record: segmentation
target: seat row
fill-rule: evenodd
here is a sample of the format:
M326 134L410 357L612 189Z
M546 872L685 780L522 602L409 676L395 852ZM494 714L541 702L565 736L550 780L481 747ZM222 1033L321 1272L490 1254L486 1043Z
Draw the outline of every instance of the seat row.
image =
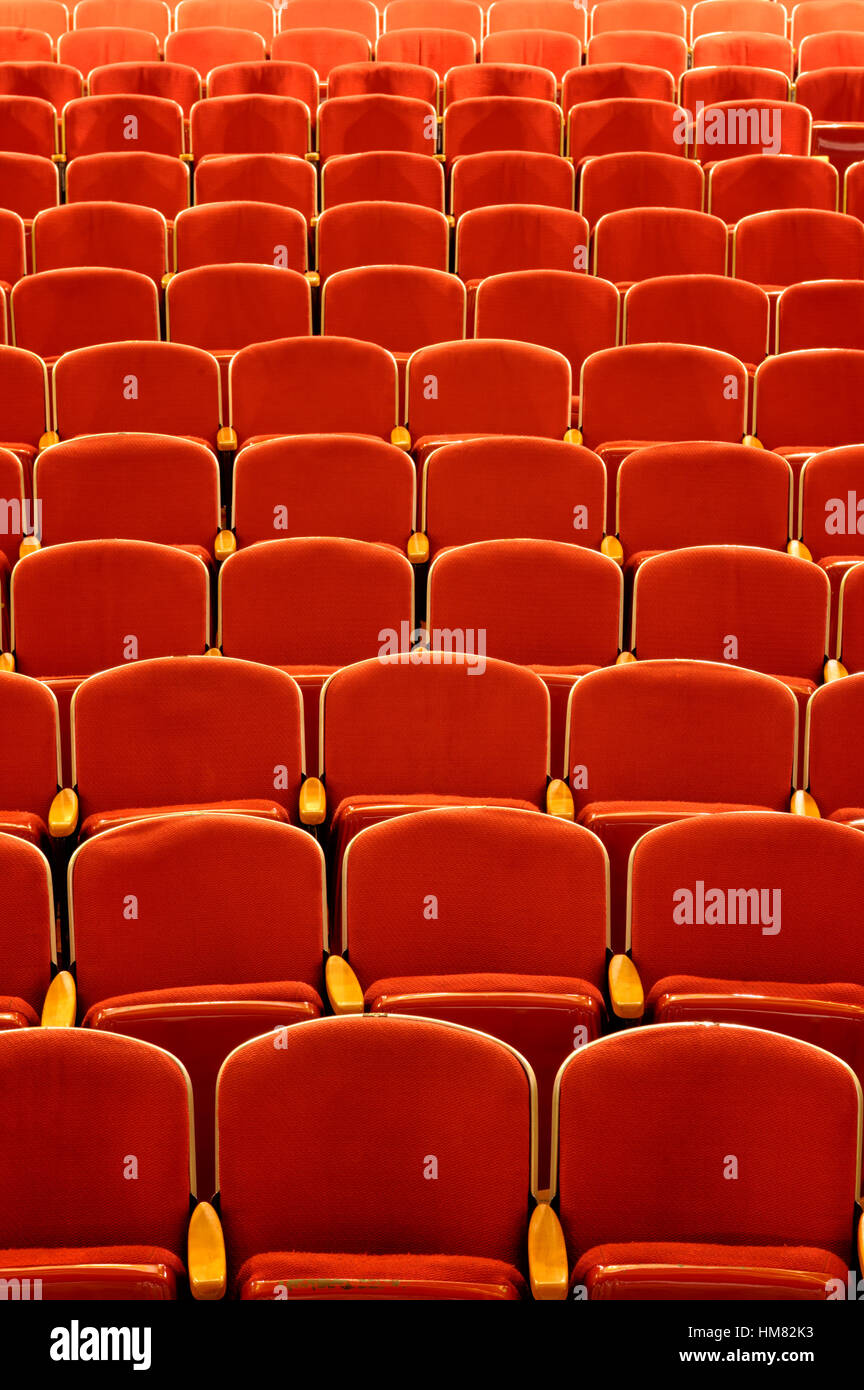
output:
M439 159L449 168L462 155L500 150L524 150L569 158L577 163L593 155L643 150L710 161L751 151L805 155L814 152L836 153L837 132L817 122L799 90L797 101L785 100L786 93L763 98L746 91L736 98L697 103L695 112L671 100L625 95L582 100L564 113L555 102L520 96L476 96L450 102L440 122L433 105L421 99L375 92L327 98L319 107L313 133L310 109L300 98L258 92L205 98L192 106L187 129L181 105L165 97L137 93L89 96L68 101L59 117L52 103L36 95L7 95L0 120L0 151L38 155L62 163L87 153L148 151L197 163L211 155L263 153L289 155L324 163L336 156L384 149ZM817 90L838 82L821 71L811 75ZM844 136L855 158L854 129ZM847 107L850 95L845 70L842 75ZM841 144L845 126L839 117Z
M0 834L5 895L0 920L3 955L1 1031L42 1025L73 1026L154 1040L184 1061L194 1076L200 1195L213 1192L213 1098L218 1068L233 1048L262 1032L323 1015L325 998L335 1015L389 1012L461 1022L496 1036L526 1055L538 1080L541 1187L547 1187L553 1087L557 1070L573 1049L629 1022L744 1021L826 1046L861 1076L864 982L851 913L864 873L864 840L855 829L813 819L754 812L700 816L650 830L636 845L629 871L627 950L609 958L608 860L600 841L580 826L513 809L451 807L406 814L364 829L352 840L343 864L341 899L328 917L324 858L315 841L298 829L245 816L194 813L151 818L97 835L77 850L68 869L67 932L57 948L50 865L34 846ZM827 903L836 905L820 935L811 932L814 910L823 920ZM802 981L811 991L785 1019ZM212 894L216 884L224 907L214 912Z
M102 63L167 61L187 65L205 78L214 68L233 62L300 60L321 71L325 81L332 66L365 60L427 66L442 76L453 67L480 61L539 66L560 78L586 58L588 62L626 61L665 68L677 77L687 66L752 61L793 74L796 54L817 39L858 39L864 30L864 15L857 0L807 0L794 6L790 18L785 7L759 0L704 0L691 11L671 0L607 0L593 7L589 20L586 7L561 4L545 25L536 5L522 5L521 16L501 3L487 31L480 8L455 0L454 24L446 21L451 0L431 4L418 0L398 0L388 5L381 24L374 6L361 0L340 0L323 8L307 0L290 0L280 7L277 27L271 7L264 5L258 22L239 23L223 8L220 21L208 21L196 1L176 7L181 19L172 26L166 5L158 5L136 21L133 6L108 4L112 23L99 22L98 6L91 2L76 6L75 28L68 30L48 16L43 28L34 14L27 28L0 27L0 54L6 61L58 61L86 75ZM0 19L9 18L9 6L2 7Z
M847 214L862 220L864 205L864 161L848 166L841 184L834 166L805 154L744 154L712 163L709 168L662 153L638 151L595 156L585 162L577 185L571 162L561 157L528 150L462 155L452 167L446 200L452 224L478 208L529 205L582 215L592 230L607 213L644 207L667 209L674 228L676 211L708 213L732 226L747 215L784 209L808 209L836 214L841 202ZM112 202L156 210L170 225L189 209L193 187L196 207L229 202L256 203L245 215L250 219L267 217L260 205L269 204L302 214L312 234L322 208L329 213L339 206L379 202L421 208L416 227L397 228L396 242L416 242L414 254L424 263L423 226L435 227L445 211L445 179L442 167L420 155L390 150L333 157L322 169L320 193L314 165L290 155L249 154L210 156L197 168L191 185L187 164L166 154L105 152L78 156L68 165L65 181L65 205ZM35 154L3 153L0 158L2 208L24 221L26 233L38 215L62 205L56 164ZM381 245L370 247L381 264L390 250L386 230ZM6 241L21 240L7 217ZM388 205L385 227L401 213ZM16 278L16 261L3 274L7 281ZM104 261L113 265L117 253L104 248ZM77 236L69 218L72 243ZM32 269L35 252L26 261Z
M706 52L708 61L684 70L678 79L663 67L623 61L596 63L572 68L557 77L549 68L525 63L485 62L450 65L445 73L411 62L337 61L322 78L314 66L299 60L233 61L211 68L204 79L196 68L177 62L119 62L94 66L84 78L78 68L60 63L0 60L0 88L6 95L39 98L53 106L58 117L69 101L120 94L159 97L179 104L188 122L192 107L206 97L263 94L297 99L306 105L314 129L319 101L328 98L380 94L420 100L440 112L459 100L484 97L523 97L557 105L565 116L577 104L607 98L639 98L675 102L695 112L699 103L747 99L788 100L792 95L813 113L814 121L853 120L860 98L861 34L824 33L804 41L800 50L798 76L794 84L781 65L759 62L763 55L739 46L723 53ZM722 34L709 42L726 43Z
M848 1065L806 1042L730 1025L669 1024L595 1042L571 1053L558 1078L552 1194L537 1189L536 1078L523 1056L486 1035L457 1025L388 1015L310 1021L251 1039L228 1056L218 1080L219 1208L195 1199L196 1179L188 1074L175 1057L147 1042L82 1029L29 1029L0 1035L2 1224L10 1246L3 1251L2 1276L42 1298L222 1299L441 1299L504 1300L632 1297L830 1299L856 1296L855 1224L860 1193L861 1092ZM670 1148L675 1156L675 1204L668 1203ZM55 1197L49 1225L43 1204L47 1184ZM713 1197L706 1220L705 1187Z

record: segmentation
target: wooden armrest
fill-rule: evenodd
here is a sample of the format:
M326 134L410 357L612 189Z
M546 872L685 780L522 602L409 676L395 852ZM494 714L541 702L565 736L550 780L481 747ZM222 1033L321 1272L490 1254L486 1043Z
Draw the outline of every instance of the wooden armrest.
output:
M566 1246L560 1222L553 1208L546 1203L541 1203L532 1212L528 1236L528 1258L531 1289L534 1299L540 1301L564 1301L567 1297L569 1282L569 1271Z
M608 975L610 998L615 1016L622 1018L641 1018L644 1013L644 990L636 967L631 958L623 954L615 954L610 961Z
M318 163L320 159L320 151L307 151L304 158L309 162L314 163Z
M611 558L620 565L623 564L623 548L617 536L607 535L602 540L600 549L601 553Z
M325 969L325 981L328 998L334 1013L338 1015L349 1014L361 1014L364 1010L364 1001L362 988L356 975L349 963L342 956L332 955L327 958Z
M236 433L232 427L226 427L222 426L217 433L217 449L223 452L234 452L237 448L237 438Z
M760 449L764 449L764 446L756 435L745 434L742 441L744 445Z
M832 659L828 659L825 663L823 673L823 679L826 684L845 678L850 674L847 669L840 660Z
M305 779L300 789L299 806L299 812L300 820L303 825L319 825L326 819L326 792L323 784L316 776Z
M304 273L310 288L315 289L320 288L320 274L316 271L308 271Z
M174 277L175 272L167 272L162 275L161 282L161 286L164 291L167 288Z
M575 820L575 812L573 799L571 791L567 783L560 779L552 779L546 789L546 811L549 815L571 821Z
M410 452L412 443L409 431L403 426L397 426L391 432L391 443L406 452Z
M55 431L46 431L40 438L38 445L38 450L41 451L51 446L60 442L60 435Z
M798 790L793 793L790 802L790 810L792 814L814 818L820 818L821 814L816 802L809 792Z
M16 668L16 664L14 654L10 652L2 652L0 655L0 672L4 671L9 672L15 672Z
M237 548L236 537L232 531L227 529L222 529L217 535L214 544L214 555L217 562L221 563L232 554L235 553Z
M564 441L565 442L577 445L582 445L583 439L580 429L572 428L566 431L563 437Z
M67 971L61 971L53 979L46 994L41 1015L41 1027L73 1028L75 1024L77 1005L77 994L74 977Z
M800 540L790 540L787 544L787 554L812 562L812 555L808 547Z
M636 663L637 659L633 652L625 650L619 653L615 664L620 665Z
M49 833L54 838L65 838L71 836L77 827L79 810L77 795L74 790L66 788L59 791L54 797L49 812Z
M224 1297L227 1279L226 1260L224 1237L219 1217L212 1204L200 1201L192 1212L188 1233L188 1256L187 1260L190 1288L193 1298L198 1301L215 1301Z
M429 558L429 543L428 538L423 532L415 532L410 536L407 546L407 557L412 564L417 565L426 563Z
M212 646L207 648L204 656L213 657L221 657L222 653L221 648L217 646Z
M29 555L35 553L41 549L41 541L34 535L29 535L22 538L19 547L19 560L25 558Z

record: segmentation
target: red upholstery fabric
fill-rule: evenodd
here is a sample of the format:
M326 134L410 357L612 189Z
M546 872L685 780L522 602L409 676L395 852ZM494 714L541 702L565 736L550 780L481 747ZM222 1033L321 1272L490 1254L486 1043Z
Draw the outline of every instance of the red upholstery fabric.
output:
M786 809L792 780L796 718L795 700L784 686L765 675L709 663L678 661L651 661L590 673L575 685L569 705L569 767L577 813L591 803L625 801L728 803ZM587 777L572 777L573 768L587 768Z
M366 93L358 96L334 97L322 103L318 115L318 151L322 163L335 155L351 154L372 150L393 150L435 156L435 106L417 99L380 93Z
M3 182L5 206L25 220L34 218L42 209L58 205L59 199L58 167L44 155L0 152L0 176Z
M395 201L423 206L444 213L445 183L443 165L425 155L390 151L369 151L350 155L333 156L321 170L322 207L329 208L346 203L369 201Z
M787 674L820 683L827 646L831 587L824 572L808 561L774 551L732 546L705 546L667 552L647 559L637 572L634 587L633 649L641 659L674 656L736 664L771 674ZM735 635L735 652L729 650L729 635ZM796 614L794 625L789 622L790 612Z
M744 64L731 63L720 66L711 65L692 68L681 76L680 99L683 106L690 111L698 110L698 102L703 102L706 106L725 101L747 101L754 99L774 102L788 100L790 88L789 78L784 72L770 66L751 66Z
M357 1293L358 1297L396 1299L412 1296L406 1280L445 1285L450 1281L477 1286L475 1297L525 1299L529 1296L526 1280L515 1266L500 1260L451 1255L303 1253L293 1252L258 1254L246 1261L236 1274L235 1287L238 1291L250 1280L274 1281L280 1286L279 1297L321 1297L329 1281L333 1281L338 1289L340 1280L369 1280L369 1285ZM421 1297L430 1296L427 1290Z
M257 93L211 98L195 104L190 115L190 130L192 150L197 160L209 154L241 154L250 153L283 154L303 157L309 148L309 111L304 103L293 98Z
M864 227L855 219L836 212L798 208L756 213L740 220L735 231L734 256L734 273L736 277L770 287L784 287L801 281L827 278L864 279ZM798 111L804 108L793 106L789 109Z
M631 63L646 65L668 71L677 80L687 68L688 56L686 40L679 35L652 32L648 29L632 28L596 33L589 41L587 51L587 64Z
M20 456L27 466L27 481L30 474L29 464L37 450L40 439L48 427L47 414L48 402L47 375L44 363L34 354L22 349L0 345L0 440L4 446Z
M82 1012L117 995L132 996L124 1002L148 1002L137 995L158 992L161 998L214 998L213 988L226 991L220 997L237 998L237 988L277 980L277 997L306 997L315 1002L320 981L325 916L322 854L312 838L299 830L260 819L212 814L149 819L89 840L75 857L69 876L79 1001ZM135 913L132 939L116 930L116 902L128 905L132 896ZM218 895L211 890L218 879Z
M859 349L864 347L864 334L861 327L861 315L864 310L864 281L844 280L817 280L789 286L781 292L778 301L778 350L784 352L826 347ZM818 168L831 168L819 162Z
M583 103L607 99L639 99L673 104L675 99L675 81L671 74L662 69L647 65L627 63L595 63L590 66L576 67L566 74L562 86L562 108L568 114L572 107Z
M864 889L864 840L854 831L805 817L747 814L697 818L663 828L644 837L635 849L631 867L632 949L645 989L654 997L669 988L669 977L699 977L699 992L722 992L731 980L760 981L745 992L793 993L795 997L838 998L851 989L846 1002L856 1002L855 991L863 998L857 933L849 907ZM674 921L682 887L696 896L700 880L706 892L718 886L724 894L725 925L700 925ZM762 892L757 911L754 899L735 899L735 917L746 908L745 921L731 922L729 885ZM811 981L848 981L847 985L812 985ZM813 922L818 920L822 928L814 933Z
M364 998L367 1007L374 1007L377 1000L387 996L407 994L467 994L481 992L497 992L587 995L602 1008L603 996L599 988L580 978L539 975L483 972L433 975L412 975L378 979L365 991Z
M0 676L0 815L7 824L10 812L20 814L14 818L35 829L33 818L46 825L49 809L59 783L59 729L57 703L50 691L38 682L16 673L2 672Z
M381 200L341 204L323 209L317 230L319 274L323 282L335 272L349 268L379 264L421 266L446 273L449 265L449 228L444 214L430 207Z
M464 285L454 276L440 270L411 265L388 264L360 266L338 272L328 280L323 297L323 331L328 334L356 338L377 343L396 355L402 364L412 351L433 343L456 340L465 337L466 317L466 293Z
M442 447L428 459L424 472L423 526L433 555L445 546L483 540L521 536L572 542L598 550L604 532L606 477L602 461L589 450L559 441L531 438L503 437L467 441ZM481 306L484 290L482 286L477 299Z
M113 62L128 61L150 62L159 60L159 42L156 35L137 28L126 28L119 26L100 26L77 29L61 35L57 43L57 60L78 69L85 78L94 67Z
M554 74L545 69L517 64L472 61L451 67L444 75L444 106L463 99L490 96L505 96L529 98L554 102L558 93ZM567 11L571 8L564 0Z
M851 1257L851 1222L856 1190L860 1093L852 1074L840 1060L808 1044L767 1032L713 1024L668 1024L606 1038L573 1054L560 1078L559 1185L561 1218L572 1261L599 1245L642 1244L815 1247L842 1261ZM726 1178L731 1157L737 1160L738 1180Z
M644 280L657 275L681 274L725 275L727 240L725 224L706 213L677 207L630 207L604 214L595 229L593 273L618 284Z
M848 1272L845 1258L826 1250L809 1246L776 1244L715 1244L690 1241L669 1243L642 1241L599 1245L583 1253L574 1269L571 1282L577 1284L584 1283L591 1270L601 1265L632 1264L658 1264L703 1266L720 1266L726 1268L743 1268L792 1270L824 1275L825 1280L840 1278L845 1286Z
M350 540L310 536L249 547L228 558L220 573L220 637L223 654L274 665L339 667L374 655L381 648L383 631L412 631L414 573L407 559L391 548Z
M528 1203L530 1094L527 1075L514 1055L489 1037L427 1021L372 1015L321 1020L287 1029L278 1048L271 1034L237 1050L221 1070L217 1095L221 1208L233 1279L248 1259L275 1248L360 1255L469 1256L521 1265ZM425 1154L437 1158L437 1180L424 1180ZM321 1203L321 1191L342 1194L337 1201Z
M804 155L776 154L752 154L723 160L714 164L709 173L710 211L731 225L748 215L784 208L809 208L832 212L837 210L838 183L836 170L830 165ZM823 344L800 344L806 346Z
M307 270L308 250L308 229L305 216L291 205L241 201L210 202L187 209L178 215L175 228L176 269L180 271L213 264L256 263L303 273Z
M26 1010L32 1023L39 1021L33 1012L40 1009L49 983L51 967L53 935L55 929L50 868L39 850L20 839L2 833L0 837L0 903L3 907L0 911L0 985L4 998L0 1006L0 1013L14 1002Z
M494 151L460 156L453 169L451 183L453 215L458 219L464 212L474 208L505 204L530 204L547 206L573 211L575 179L572 165L559 155L525 151Z
M97 266L48 270L28 277L14 287L12 306L18 344L46 359L56 358L66 351L128 337L143 341L159 341L158 293L152 278L136 271Z
M623 588L620 567L605 556L561 541L524 540L488 540L446 551L435 558L429 574L428 623L431 630L484 631L487 653L505 660L527 665L540 663L545 667L599 666L614 664L619 650Z
M403 548L414 526L415 469L406 453L380 440L348 435L323 434L265 441L245 448L235 460L233 522L239 546L293 536L334 536L381 542Z
M729 354L747 364L759 364L767 353L769 334L770 300L760 287L722 275L704 274L680 274L676 273L642 280L629 288L625 303L627 343L678 342L714 348Z
M285 30L276 36L271 47L271 59L278 61L304 62L315 69L321 82L325 82L334 67L348 63L368 61L371 57L371 44L362 34L348 30L315 27L309 28Z
M129 149L130 132L134 131L136 149L178 157L184 152L183 109L174 99L143 93L116 93L77 98L64 107L63 114L66 155L69 161L81 155L112 151L121 152ZM129 117L134 117L135 125L130 125Z
M266 265L239 264L203 266L181 272L172 277L166 295L168 332L172 341L191 344L217 354L228 354L254 343L311 332L311 293L308 281L297 272Z
M64 355L56 365L53 380L57 428L63 437L134 430L191 437L215 446L221 413L218 365L210 355L197 348L171 343L124 342L83 348Z
M66 676L82 677L128 661L158 656L204 654L210 637L209 574L199 559L179 549L140 541L95 540L50 546L35 553L12 573L13 631L17 668L23 674L43 678ZM135 637L135 650L129 649L130 636Z
M682 109L676 106L671 94L661 99L634 95L610 96L589 100L582 97L578 104L569 108L567 150L572 159L580 161L590 156L618 153L625 151L649 151L681 156L685 155L685 146L676 135L686 117Z
M235 201L265 203L270 202L299 211L309 223L317 212L317 186L314 165L295 156L281 154L248 153L206 156L194 169L195 205ZM274 65L267 66L302 66L289 64Z
M701 211L703 206L704 176L700 166L680 159L672 155L647 152L624 152L616 154L601 155L586 162L582 170L580 185L580 210L592 226L606 213L638 207L660 207ZM645 225L643 234L650 232L650 226ZM684 272L683 262L679 269Z
M4 1237L8 1249L31 1252L45 1248L140 1246L164 1248L178 1256L184 1250L189 1207L189 1109L186 1076L172 1056L132 1040L75 1029L30 1029L0 1034L0 1074L3 1078L0 1133ZM137 1180L123 1177L129 1154L137 1159Z
M105 535L191 547L210 556L219 521L219 488L218 465L211 450L189 440L150 434L127 433L110 436L91 435L53 445L39 456L35 472L35 495L42 504L40 536L45 547L61 542L93 540Z
M335 673L324 690L324 765L330 805L334 806L353 795L398 797L422 792L425 796L515 798L540 806L544 794L548 731L548 694L540 678L528 671L487 657L483 675L471 676L478 663L471 658L437 651L360 662Z
M198 26L188 29L178 29L168 35L165 42L165 57L168 62L190 66L197 69L203 81L213 68L231 61L264 61L266 49L263 38L249 30L215 24Z
M821 687L812 697L808 710L806 784L815 798L823 816L861 806L862 769L858 750L860 746L857 731L860 727L861 713L864 706L864 673Z
M388 440L397 420L397 371L392 355L376 345L335 337L285 339L242 349L232 361L230 375L231 421L241 444L256 436L329 432L366 434Z
M368 93L380 93L410 98L423 101L428 104L436 105L438 96L438 74L432 69L409 63L379 61L346 64L332 70L328 80L328 97L356 96Z
M123 1265L152 1265L165 1264L179 1278L184 1278L186 1273L183 1261L173 1250L157 1245L138 1244L132 1245L118 1243L98 1246L22 1248L0 1250L0 1268L7 1270L37 1266L60 1267L83 1265L118 1264Z
M257 800L281 806L289 816L296 805L302 766L301 702L299 690L288 676L267 666L203 657L160 658L93 676L78 689L73 700L73 745L81 818L135 804L148 809L231 800Z
M545 816L488 807L432 810L400 817L365 830L349 845L344 866L343 950L347 945L352 966L369 993L383 993L385 984L413 990L420 977L447 977L446 989L521 988L572 991L573 977L601 986L606 938L606 859L596 838L570 825ZM423 881L423 912L414 927L419 879Z
M841 659L848 670L854 673L864 671L864 589L862 585L864 573L860 565L854 565L845 576L841 591L841 608L839 642L838 649Z
M788 78L792 78L794 67L794 57L791 42L781 35L738 30L698 36L693 43L692 52L693 68L723 68L727 66L756 68L777 70Z
M864 445L852 445L820 452L808 459L801 473L801 536L816 561L826 563L830 557L840 555L864 559L864 533L857 530L862 517L858 510L858 498L864 496ZM848 504L850 492L854 495L851 515Z

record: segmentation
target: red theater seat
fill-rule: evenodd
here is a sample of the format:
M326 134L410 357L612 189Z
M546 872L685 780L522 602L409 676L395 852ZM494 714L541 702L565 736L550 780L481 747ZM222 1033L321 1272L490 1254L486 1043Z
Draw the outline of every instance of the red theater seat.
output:
M612 948L620 950L623 943L628 856L638 837L653 826L695 815L738 809L787 810L795 778L798 707L789 688L768 675L707 662L659 660L633 663L587 674L572 688L568 710L567 768L578 821L602 838L611 860Z
M682 209L701 212L703 205L704 177L700 166L671 155L647 152L631 152L598 156L586 160L582 167L580 183L579 210L593 227L601 217L610 212L639 207Z
M547 1186L554 1074L578 1038L586 1042L598 1035L606 1013L601 994L607 932L606 859L600 842L581 828L526 812L485 807L440 809L401 816L357 835L346 854L340 947L351 959L327 965L332 1005L337 1014L362 1011L431 1017L475 1027L514 1046L529 1061L537 1077L539 1094L539 1182ZM431 911L418 920L413 907L418 879L423 879L424 903ZM559 910L563 902L579 905L571 920Z
M676 274L639 281L628 290L624 303L624 331L627 343L680 342L717 349L738 358L752 371L768 352L770 317L769 296L758 286L721 275Z
M54 428L62 438L101 433L136 431L191 437L215 448L222 412L218 364L212 356L199 349L175 343L123 342L79 349L65 354L55 365L53 376Z
M469 440L440 447L429 455L423 471L423 526L432 556L445 548L483 540L529 537L575 544L599 551L603 541L607 481L602 461L588 449L551 439L499 436Z
M244 28L213 25L202 25L194 28L177 29L166 37L164 48L166 61L195 69L204 82L212 70L229 62L263 62L266 57L266 44L261 35Z
M193 105L201 98L201 77L195 68L179 63L154 62L140 63L127 62L110 64L92 69L87 80L90 95L103 97L108 95L131 94L155 97L169 100L180 106L184 116L188 118Z
M328 80L328 95L330 99L375 93L407 98L424 102L428 105L437 106L439 81L437 71L412 63L378 61L348 64L332 69Z
M562 155L563 125L561 109L552 103L524 97L486 96L451 102L445 110L443 124L443 150L449 166L462 155L501 150L524 150L555 155Z
M5 152L29 154L51 159L59 150L57 114L52 104L41 97L26 95L4 96L0 116L0 149Z
M121 25L150 32L162 43L171 27L171 8L162 0L79 0L74 9L74 28L81 29L92 27Z
M406 557L391 547L350 539L310 536L252 545L229 557L219 573L219 645L224 655L276 666L292 675L303 693L306 743L311 753L318 748L318 711L321 689L327 677L339 668L375 655L383 644L382 632L397 632L401 651L410 649L413 627L414 573Z
M160 333L158 293L151 277L133 271L97 266L77 267L46 271L26 277L16 285L12 295L11 308L16 343L51 363L67 351L102 343L116 342L125 339L158 341Z
M823 347L864 349L864 281L820 279L788 286L777 298L777 351L781 353Z
M561 156L527 151L497 151L461 156L454 165L451 176L451 213L458 220L466 210L504 204L526 204L541 205L573 211L575 180L572 164Z
M118 828L84 844L69 874L78 1011L83 1028L125 1035L158 1045L185 1063L194 1087L198 1189L203 1197L215 1191L214 1106L216 1076L222 1061L235 1047L264 1031L316 1017L322 1012L322 951L327 948L323 853L311 836L298 829L250 817L192 813L153 819ZM113 903L126 904L128 933L116 931ZM218 881L220 906L213 902L213 885Z
M69 703L82 680L94 673L152 657L204 654L210 641L209 574L201 559L179 549L135 540L103 539L53 545L27 556L13 570L11 585L11 643L16 671L43 681L56 697L60 713L65 785L69 785Z
M445 75L443 85L443 103L445 108L452 102L469 98L492 96L523 97L555 102L557 97L557 86L555 74L546 69L520 64L484 62L452 66Z
M727 228L720 219L701 212L678 208L654 207L632 207L603 215L595 228L593 273L624 288L629 284L655 276L684 275L725 275L727 254Z
M486 653L497 658L528 667L542 677L550 692L550 765L556 773L563 767L564 733L567 700L574 683L588 671L614 664L622 647L623 578L620 566L605 555L571 543L536 539L495 539L439 551L429 569L427 626L433 631L483 632Z
M833 651L838 600L841 583L848 569L864 559L864 445L849 445L813 454L805 461L800 474L799 523L798 534L804 553L825 569L831 582L833 603L831 651Z
M305 273L308 265L308 227L305 216L293 206L274 203L229 200L196 205L181 212L176 219L174 234L175 267L178 272L201 266L250 263Z
M203 26L228 27L235 25L239 28L260 34L267 42L272 38L274 27L273 7L264 0L180 0L175 9L175 30L180 31Z
M318 104L318 76L313 67L304 63L285 61L279 62L267 61L263 62L233 62L211 69L207 81L207 93L210 98L259 93L291 98L301 101L308 107L313 122Z
M706 163L753 154L807 156L810 152L812 122L809 110L804 106L787 101L747 100L715 102L696 112L694 136L694 156Z
M128 432L118 435L91 435L56 443L39 455L34 472L34 497L41 504L39 538L42 545L116 537L182 547L211 565L219 524L219 466L212 451L200 443L164 435Z
M29 96L48 101L59 114L68 101L81 97L83 84L80 72L75 68L54 62L25 61L25 62L0 62L0 92L5 96Z
M63 112L64 146L67 159L71 160L81 155L106 152L143 151L179 157L184 153L184 110L175 100L136 92L85 97L68 103Z
M7 833L0 833L0 865L3 887L3 906L0 912L0 936L3 964L0 973L0 1033L37 1026L57 959L56 946L56 927L50 865L40 851L32 845Z
M245 1299L431 1299L512 1300L529 1297L525 1273L525 1223L536 1181L536 1161L531 1160L534 1078L526 1063L502 1043L478 1033L434 1021L378 1016L320 1020L286 1031L283 1047L273 1048L273 1035L245 1043L224 1065L217 1087L220 1201L233 1295ZM322 1184L343 1196L334 1204L321 1205ZM437 1174L437 1181L423 1181L424 1172Z
M843 1058L860 1077L864 1064L864 982L851 919L839 904L856 901L864 881L864 841L848 828L802 816L750 813L694 819L654 830L637 843L630 866L629 947L637 979L620 959L610 976L622 969L638 997L618 1000L622 1013L659 1024L697 1019L762 1027L814 1043ZM813 932L813 920L823 921L824 930Z
M155 34L134 28L119 27L90 27L69 32L60 36L57 45L57 61L78 69L85 79L93 68L116 62L158 62L160 55L160 44Z
M488 30L489 34L516 29L538 28L572 34L584 42L586 36L586 12L583 7L571 5L570 0L494 0L488 10Z
M748 215L786 208L807 209L836 212L838 203L838 180L836 170L829 164L805 155L777 154L755 154L725 159L712 165L708 175L707 198L708 210L732 225ZM773 4L777 0L764 0Z
M687 113L671 100L627 96L583 99L569 109L567 129L567 154L578 164L587 157L633 151L656 152L682 157L686 155Z
M572 1290L589 1299L756 1299L823 1300L845 1287L851 1260L861 1093L846 1064L808 1043L749 1028L687 1023L640 1029L601 1040L597 1045L572 1053L559 1076L557 1178L558 1202L570 1269L570 1289L562 1278L558 1298L565 1299ZM674 1188L666 1165L670 1152L675 1154ZM715 1198L705 1206L706 1183L710 1182Z
M379 27L375 5L368 0L330 0L323 5L314 0L286 0L278 9L279 29L284 34L309 27L335 28L361 35L370 43L374 43Z
M99 1035L71 1028L21 1029L0 1034L1 1113L0 1166L4 1172L2 1278L40 1281L40 1296L46 1300L174 1300L187 1289L187 1234L190 1223L190 1194L195 1190L195 1166L191 1135L191 1095L188 1076L178 1060L160 1049L133 1039Z
M310 225L318 210L317 181L314 164L298 157L279 154L244 154L207 157L196 166L194 177L195 203L251 202L276 204L299 211Z
M581 63L582 45L578 37L564 32L533 27L500 31L487 36L482 45L482 60L486 63L515 64L539 67L552 72L559 83L567 72Z
M343 204L323 209L317 228L317 254L318 272L322 283L335 272L357 267L406 265L423 267L445 273L449 265L449 228L445 214L428 207L376 200Z
M802 785L809 795L800 798L803 804L795 809L809 816L821 815L827 819L854 826L859 831L864 828L864 778L858 733L864 708L864 674L853 674L820 687L808 703L805 762Z
M435 445L469 437L495 434L524 435L561 439L569 427L572 383L569 363L560 353L534 345L496 339L470 340L422 348L410 356L407 371L407 423L416 457L423 459Z
M439 162L424 155L390 151L372 151L364 153L331 157L321 170L322 207L326 209L342 204L369 201L397 202L427 207L443 213L445 204L445 183L443 167Z
M0 445L18 455L25 467L25 482L29 485L33 460L49 427L48 378L44 363L34 354L25 350L9 346L0 346Z
M372 56L370 42L363 34L343 29L321 27L283 30L274 39L271 49L271 60L301 62L313 68L317 72L320 83L325 84L332 68L349 63L369 61ZM321 25L321 7L317 6L316 25Z
M245 447L236 458L233 476L232 522L238 547L295 536L336 536L383 543L404 551L415 526L416 473L412 460L401 450L381 440L347 434L317 434L273 439Z
M123 666L92 676L78 687L72 701L72 764L80 810L82 840L120 824L184 810L218 810L283 822L295 822L304 770L301 694L294 681L282 671L248 662L203 656L157 658Z
M803 209L786 209L755 214L742 219L735 228L733 255L733 274L738 278L752 281L774 291L805 280L832 279L864 279L864 226L854 218L837 213Z
M617 530L627 568L636 568L649 554L691 546L720 545L756 546L784 552L790 535L792 474L788 462L772 452L753 450L743 444L683 442L638 448L624 460L618 473Z
M439 28L419 28L415 27L389 31L382 34L376 45L376 57L380 62L409 64L432 69L441 80L452 67L474 62L478 45L470 35L458 30Z
M14 836L39 847L47 841L50 820L51 832L62 831L62 824L69 819L68 797L55 804L61 782L59 719L57 702L52 692L41 683L4 668L0 673L0 823L0 834Z
M379 93L367 93L356 96L334 97L322 103L318 113L318 152L322 163L334 156L385 150L434 156L437 134L435 107L417 99Z
M388 351L374 344L331 336L286 339L244 348L232 359L229 378L231 424L241 447L258 438L285 435L332 433L364 434L389 441L397 425L398 386L396 362Z
M310 147L310 113L305 104L295 98L255 92L232 96L211 97L195 104L190 115L191 149L196 162L208 155L262 153L291 155L304 158Z
M183 161L170 156L143 152L87 154L72 161L66 169L66 198L69 203L110 201L138 205L158 211L169 224L190 204L189 169Z

